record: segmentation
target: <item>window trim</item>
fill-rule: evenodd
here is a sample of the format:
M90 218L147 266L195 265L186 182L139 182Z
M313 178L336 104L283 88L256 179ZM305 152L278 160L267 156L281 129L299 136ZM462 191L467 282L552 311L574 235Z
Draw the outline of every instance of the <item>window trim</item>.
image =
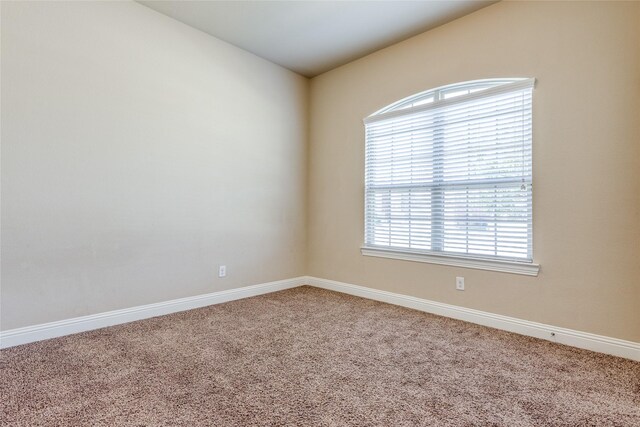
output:
M443 99L429 103L408 108L392 109L385 108L363 119L364 124L372 123L387 120L387 119L410 114L416 112L420 112L435 109L445 108L452 105L463 103L473 100L503 93L508 93L516 90L535 86L535 78L525 78L520 80L516 80L511 83L502 84L480 91L447 99ZM446 87L433 90L444 90ZM402 101L409 101L409 97Z
M407 250L392 249L385 247L376 247L371 245L361 246L361 255L366 256L426 263L449 266L484 270L509 273L530 276L538 276L540 265L532 262L487 259L470 256L459 257L450 255L430 254L422 252Z
M368 117L376 116L393 111L404 111L415 107L411 106L407 107L406 105L422 101L426 98L434 98L431 102L420 104L418 105L425 105L453 98L443 98L442 96L452 91L481 88L481 92L494 87L533 79L521 78L503 78L501 79L485 79L451 84L435 88L404 98L385 107L368 116L364 119L365 123Z
M451 105L467 102L476 99L529 87L535 87L536 78L518 78L516 79L495 79L479 80L443 86L419 93L400 100L379 110L363 119L364 124L387 120L396 117L433 109L445 108ZM429 252L400 248L373 245L365 243L361 246L361 255L367 256L435 264L448 266L468 268L532 276L537 277L541 266L532 260L510 260L490 258L484 258L480 256L468 255L455 256L448 253ZM444 93L449 89L460 89L488 85L486 89L450 98L442 98L440 93ZM431 96L433 97L433 101L414 106L406 107L405 105ZM365 215L366 213L366 199L365 201Z

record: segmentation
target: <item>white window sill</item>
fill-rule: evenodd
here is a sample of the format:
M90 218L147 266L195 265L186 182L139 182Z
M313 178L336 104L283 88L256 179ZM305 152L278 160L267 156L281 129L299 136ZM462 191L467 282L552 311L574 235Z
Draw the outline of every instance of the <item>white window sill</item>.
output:
M493 260L459 257L443 255L434 255L421 253L417 252L375 248L363 246L361 250L362 255L367 256L395 259L436 264L442 265L477 269L533 276L537 276L541 265L532 263L512 261Z

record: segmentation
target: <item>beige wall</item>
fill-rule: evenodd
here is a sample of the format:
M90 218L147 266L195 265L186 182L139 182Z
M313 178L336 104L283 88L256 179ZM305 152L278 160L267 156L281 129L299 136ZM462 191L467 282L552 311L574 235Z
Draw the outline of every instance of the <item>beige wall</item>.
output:
M312 79L311 106L309 234L309 274L481 310L639 342L640 329L640 3L502 2ZM542 270L537 278L509 274L360 256L359 248L363 241L363 196L364 136L362 118L403 97L445 84L492 77L535 77L538 83L534 93L534 256ZM466 276L466 292L455 291L454 280L457 275Z
M2 258L0 324L1 330L308 274L556 325L640 342L640 3L500 3L312 79L310 100L307 80L135 3L2 3L1 125L2 151ZM359 250L363 237L363 117L400 98L444 84L489 77L537 77L534 95L534 258L543 266L538 278L361 256ZM454 291L454 277L465 275L467 291ZM228 278L217 279L217 264L228 265ZM311 129L306 125L309 104Z
M26 3L2 2L2 133L2 283L0 328L8 329L302 275L305 271L305 213L308 80L140 5L126 2ZM217 264L227 264L228 278L217 279Z

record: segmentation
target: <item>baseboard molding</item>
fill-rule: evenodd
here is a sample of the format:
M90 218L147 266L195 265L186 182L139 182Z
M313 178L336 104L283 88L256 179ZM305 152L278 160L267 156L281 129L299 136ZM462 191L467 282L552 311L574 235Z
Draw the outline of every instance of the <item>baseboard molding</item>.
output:
M425 312L461 320L498 329L547 340L575 347L635 360L640 362L640 343L622 340L608 337L554 326L452 305L346 283L313 277L306 277L306 284L316 287L348 294L414 309Z
M271 282L195 296L101 313L4 331L0 332L0 349L33 342L77 333L159 316L250 297L297 287L304 283L304 277Z
M519 319L385 291L374 289L352 284L308 276L271 282L201 295L107 312L10 330L0 332L0 348L4 348L111 326L168 314L207 306L307 285L388 303L524 335L543 339L571 346L630 359L640 361L640 343L632 342Z

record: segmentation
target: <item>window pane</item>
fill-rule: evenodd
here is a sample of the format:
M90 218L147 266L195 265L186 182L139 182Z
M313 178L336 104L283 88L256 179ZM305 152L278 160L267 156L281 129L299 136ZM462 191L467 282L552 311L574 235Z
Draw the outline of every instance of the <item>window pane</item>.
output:
M403 101L407 113L395 114L388 119L374 120L366 124L366 176L365 243L369 245L466 256L532 261L531 122L531 80L521 85L510 84L517 81L464 84L431 91ZM431 93L440 93L443 100L459 98L456 102L447 102L442 108ZM434 108L411 109L416 106L432 104ZM464 96L486 90L482 96ZM506 84L505 90L489 90Z

